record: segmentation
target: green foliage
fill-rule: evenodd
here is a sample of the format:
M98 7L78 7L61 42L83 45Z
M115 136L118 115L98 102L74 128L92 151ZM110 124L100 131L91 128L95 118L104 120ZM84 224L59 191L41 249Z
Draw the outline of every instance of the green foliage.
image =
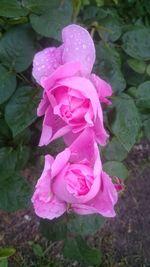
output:
M11 95L12 95L16 88L16 75L13 73L9 71L4 67L1 64L0 67L0 104L1 104L7 100L8 100Z
M0 3L0 16L9 17L15 17L26 16L28 14L28 10L27 10L24 8L22 6L20 2L16 0L11 0L13 1L7 0L1 0Z
M68 222L67 226L69 231L72 233L83 236L91 235L96 233L104 224L105 222L105 218L99 215L95 214L91 215L83 215L85 216L77 215L72 215Z
M112 124L112 130L114 134L118 139L127 151L131 151L130 150L135 143L141 126L139 114L135 104L132 98L125 94L122 94L114 99L114 104L116 111L116 115L115 119Z
M96 48L97 52L97 57L96 72L101 74L101 78L102 77L108 81L111 85L113 89L113 91L118 93L119 92L124 90L126 86L126 82L124 78L123 74L121 71L121 59L119 54L115 48L114 46L104 43L105 42L99 42L99 43Z
M80 236L76 236L75 238L69 238L65 240L64 247L64 256L65 256L73 260L77 260L82 263L86 265L94 265L98 266L101 262L102 258L100 251L97 251L99 250L92 248L92 250Z
M28 207L29 203L30 203L31 191L30 185L27 182L24 177L18 176L18 174L16 173L12 173L14 174L1 180L0 187L0 209L9 212L11 212Z
M56 241L61 240L66 238L67 234L67 229L66 218L64 217L60 217L62 218L55 219L51 221L49 220L41 220L40 224L40 228L43 235L49 240Z
M116 137L113 137L111 141L109 142L104 151L104 155L107 160L111 160L120 161L124 160L127 156L128 152L121 143Z
M112 176L116 176L124 180L125 179L126 179L128 175L128 171L124 164L122 162L116 161L110 161L106 162L103 166L104 170L110 175Z
M123 35L123 48L126 53L130 56L136 59L141 60L150 60L150 30L146 27L142 29L138 29L127 32Z
M8 258L13 255L15 254L16 250L13 248L1 248L0 246L0 267L8 267Z
M14 253L15 255L16 250L13 248L0 248L0 260L7 258L13 255Z
M33 88L28 86L24 86L17 89L15 93L10 100L6 106L5 113L5 118L8 125L12 131L13 135L14 136L18 134L23 130L29 126L36 118L36 109L39 99L39 95L38 97L39 91L35 88Z
M2 64L6 65L9 69L13 69L17 72L21 72L27 69L32 62L35 51L34 39L35 37L34 33L29 26L30 25L23 25L21 26L17 26L10 29L3 35L0 41L0 59L2 62Z
M55 2L59 2L59 5L56 5L56 7L51 8L51 5L55 5L50 1L48 9L43 13L40 15L31 14L30 17L30 21L32 26L35 31L43 36L50 37L60 40L61 36L61 31L63 27L71 23L72 11L72 6L70 1L64 0L60 5L60 0Z
M7 258L5 259L0 260L0 267L8 267L8 262Z

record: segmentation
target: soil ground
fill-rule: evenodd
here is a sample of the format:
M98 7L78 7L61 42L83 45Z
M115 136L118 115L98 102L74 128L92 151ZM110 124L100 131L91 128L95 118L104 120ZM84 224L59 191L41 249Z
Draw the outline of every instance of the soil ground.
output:
M113 219L108 220L104 228L93 237L90 241L95 246L99 246L103 253L103 263L100 267L150 267L150 142L144 141L139 144L135 145L126 162L130 171L129 177L126 183L126 189L121 195L117 205L117 216ZM78 262L69 262L64 260L61 251L61 242L54 243L48 242L40 235L38 228L39 224L38 218L34 214L34 213L31 207L30 209L12 214L1 212L0 215L0 246L12 246L16 248L16 255L10 258L9 265L11 267L58 267L79 266ZM45 249L48 256L41 261L33 252L33 243L39 243ZM26 176L30 179L32 179L30 173L34 173L29 170L26 170Z

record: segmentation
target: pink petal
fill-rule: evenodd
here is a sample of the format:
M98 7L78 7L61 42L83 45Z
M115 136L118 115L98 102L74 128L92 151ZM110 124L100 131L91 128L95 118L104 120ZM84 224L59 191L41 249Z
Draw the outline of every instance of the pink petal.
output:
M74 75L79 75L81 67L79 62L70 62L61 66L53 73L46 78L47 77L43 77L41 80L41 85L42 85L44 89L48 90L52 88L55 84L58 81L62 79L70 77Z
M111 100L110 102L106 97L108 97L112 95L112 89L109 83L108 83L96 75L95 74L91 74L90 78L97 90L97 92L99 96L101 102L103 102L107 104L111 104Z
M54 160L50 155L46 155L45 158L45 164L43 172L40 178L37 183L35 191L33 195L32 200L34 206L35 212L38 216L42 218L53 219L58 217L62 215L66 210L66 204L57 199L57 197L53 194L51 186L51 181L52 179L50 171L51 169L52 164Z
M53 110L50 104L49 105L49 106L45 113L44 119L43 121L42 132L39 144L39 146L47 145L52 141L64 135L70 131L70 126L66 125L62 119L58 116L53 114Z
M37 109L37 116L43 116L45 114L46 110L47 109L49 105L49 101L47 96L45 92L43 94L43 98L41 100Z
M116 214L114 209L114 205L115 205L118 199L118 195L114 185L113 184L110 177L104 172L102 172L102 178L101 176L102 182L101 187L96 197L92 200L83 205L81 204L73 204L72 207L73 211L79 214L87 214L98 213L106 217L114 217Z
M92 83L88 79L81 77L75 76L77 77L72 77L65 79L60 80L58 83L57 88L59 85L69 87L78 91L83 94L86 98L90 99L94 115L95 116L96 116L99 104L99 101L97 93L95 88Z
M98 115L95 122L93 129L95 133L95 137L97 142L103 146L106 145L107 141L109 137L109 136L104 127L103 122L103 116L101 106L100 106L98 111Z
M52 177L55 177L65 166L68 162L70 158L71 153L70 150L71 149L66 148L66 149L57 155L54 162L53 163L51 171Z
M95 49L93 41L88 31L78 25L73 24L64 28L62 32L63 47L64 49L62 55L62 59L63 63L65 63L73 61L79 61L81 64L82 68L82 72L85 76L91 72L93 65L95 61Z
M50 75L60 66L61 62L62 47L61 46L58 48L53 47L47 48L35 54L33 61L33 67L32 74L36 81L40 84L40 81L42 77L46 77Z
M71 158L72 161L74 162L78 162L86 158L92 165L94 161L95 163L95 158L93 158L94 152L94 141L95 143L94 136L93 132L89 127L82 132L81 133L74 141L70 147L71 153L72 153Z

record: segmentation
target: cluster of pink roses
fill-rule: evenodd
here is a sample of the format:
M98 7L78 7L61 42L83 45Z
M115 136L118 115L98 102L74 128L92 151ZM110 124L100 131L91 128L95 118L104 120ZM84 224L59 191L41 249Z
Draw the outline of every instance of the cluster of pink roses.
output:
M32 199L36 214L43 218L52 219L60 216L67 211L72 211L81 214L87 214L98 213L109 218L115 216L114 205L116 204L118 196L117 191L117 185L113 184L111 177L103 171L98 147L97 143L105 146L108 136L103 124L103 115L100 101L110 105L110 101L106 97L111 96L112 92L110 85L91 72L95 59L95 49L93 41L88 32L83 28L77 25L69 25L63 29L62 34L63 44L57 48L53 47L47 48L35 55L33 63L33 75L35 79L43 88L43 97L39 105L37 112L38 116L44 116L42 131L39 146L46 145L57 138L63 137L67 148L57 155L55 159L49 155L45 155L45 166L42 174L37 183Z

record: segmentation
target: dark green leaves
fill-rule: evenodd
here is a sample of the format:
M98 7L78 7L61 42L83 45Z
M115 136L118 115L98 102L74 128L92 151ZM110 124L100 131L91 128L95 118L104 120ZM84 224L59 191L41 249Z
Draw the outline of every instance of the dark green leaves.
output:
M102 42L96 47L97 55L96 70L99 75L105 79L110 83L112 87L114 92L119 92L124 90L126 86L126 82L124 78L123 74L121 71L121 62L119 53L113 47L106 45Z
M14 172L17 161L17 152L11 148L7 147L5 147L0 149L0 179L1 181L4 177L8 177L9 176Z
M82 236L86 236L91 234L95 234L103 226L105 222L105 218L101 216L96 214L88 215L80 216L82 215L75 215L75 214L69 219L68 224L68 228L71 233L74 233Z
M130 59L127 61L129 66L136 72L140 74L143 74L145 72L146 68L146 63L144 61L140 61L135 59Z
M27 10L21 6L21 2L16 0L0 0L0 16L9 17L15 17L24 16L28 14L28 10Z
M58 6L61 4L61 0L50 1L50 0L22 0L23 6L31 12L38 14L42 14L43 13L49 9L60 7Z
M126 53L132 57L136 59L143 60L150 60L150 29L146 28L142 28L144 29L138 29L127 32L123 35L123 48Z
M15 173L13 175L2 180L0 184L0 209L9 212L17 211L16 210L25 208L28 206L30 199L30 194L31 192L30 187L26 180L23 177L19 176ZM7 168L6 171L7 173Z
M38 95L39 91L36 89L28 86L24 86L17 89L17 90L10 100L6 107L5 114L5 118L7 123L11 129L13 133L14 136L21 132L23 130L31 124L36 118L36 112L37 104L39 99Z
M111 162L106 162L103 166L104 170L111 176L116 176L122 179L126 179L128 175L128 171L124 164L122 162L116 161L109 161ZM116 152L117 154L117 151Z
M113 137L111 141L110 140L107 146L104 150L104 154L107 160L111 160L120 161L124 160L126 157L128 152L116 137Z
M14 91L16 87L16 77L14 73L13 75L13 73L9 71L1 65L0 66L0 104L1 104L7 100L12 94Z
M150 110L150 81L147 81L143 83L138 86L136 96L137 102L136 100L137 105L142 111L146 110Z
M16 251L14 248L0 248L0 260L3 259L7 258L13 255Z
M64 0L66 1L59 2L59 5L56 7L54 7L47 9L48 10L40 15L33 15L35 14L30 15L30 18L31 24L34 30L38 33L44 36L49 37L60 40L61 38L61 30L71 22L72 12L72 6L70 1Z
M41 220L40 224L40 228L43 235L49 240L56 241L61 240L66 238L67 233L67 229L66 218L64 217L60 217L60 218L52 220Z
M125 94L120 95L122 96L114 98L114 103L116 111L116 116L114 121L112 125L112 130L114 134L118 139L127 151L131 151L130 150L136 141L141 125L140 118L136 107L132 98Z
M100 251L99 251L96 249L91 249L81 237L77 236L77 237L70 239L72 238L69 238L65 241L64 248L63 252L65 256L73 260L76 260L84 264L89 265L99 265L101 262L102 258Z
M29 26L25 25L21 26L20 26L12 28L8 31L5 34L0 41L0 59L8 68L13 69L17 72L21 72L27 69L31 63L33 59L33 57L35 53L34 39L35 37L34 33Z

